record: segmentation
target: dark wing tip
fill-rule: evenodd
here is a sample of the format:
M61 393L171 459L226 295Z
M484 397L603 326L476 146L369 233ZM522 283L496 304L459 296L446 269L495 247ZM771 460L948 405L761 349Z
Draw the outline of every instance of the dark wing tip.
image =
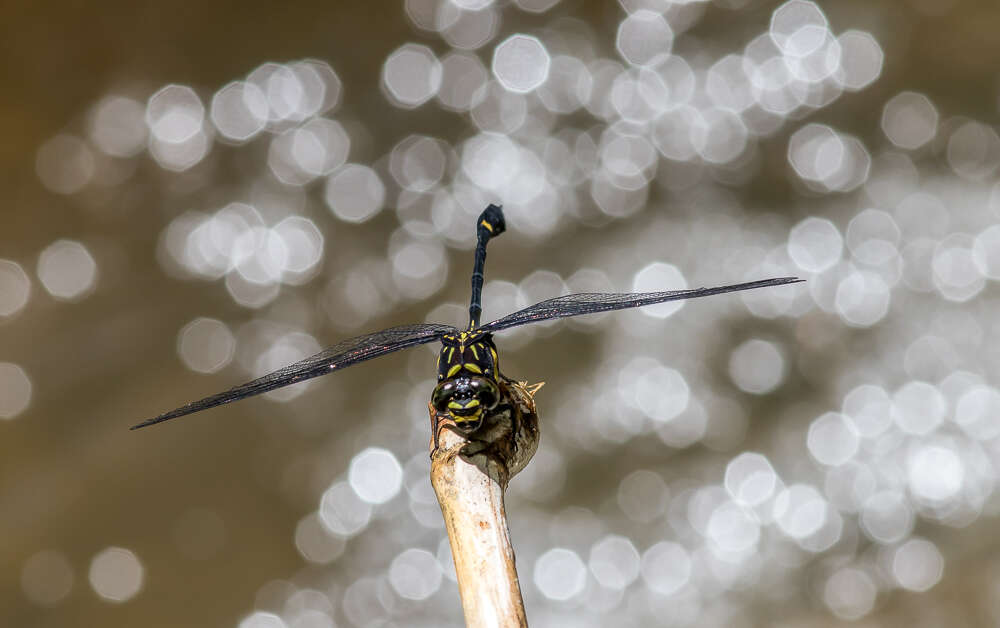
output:
M129 428L130 431L135 430L157 424L198 410L184 411L185 407L182 407L146 420L134 425Z
M787 277L776 278L768 280L762 280L768 282L772 282L777 285L806 282L806 280L798 277L791 276Z
M712 292L718 289L719 293L749 290L759 288L780 286L806 282L806 280L795 276L782 277L759 280L715 288L703 288L697 289Z
M135 430L153 425L162 421L158 418L152 418L134 425L129 428L130 431Z

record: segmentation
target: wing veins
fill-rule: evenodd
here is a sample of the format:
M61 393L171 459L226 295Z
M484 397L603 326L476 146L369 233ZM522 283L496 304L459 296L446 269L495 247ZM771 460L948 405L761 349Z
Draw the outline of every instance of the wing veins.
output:
M541 321L615 310L627 309L671 301L703 297L713 295L800 282L804 280L793 277L783 277L715 287L644 293L582 293L566 295L545 300L486 324L481 329L492 332Z
M457 332L456 327L440 324L419 324L400 326L344 340L312 356L230 389L187 404L137 424L130 429L137 429L263 393L339 370L358 363L412 346L435 341L445 334Z

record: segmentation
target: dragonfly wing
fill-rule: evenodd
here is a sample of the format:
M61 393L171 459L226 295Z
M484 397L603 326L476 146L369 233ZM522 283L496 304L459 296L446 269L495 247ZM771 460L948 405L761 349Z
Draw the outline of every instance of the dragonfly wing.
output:
M567 295L545 300L484 325L481 329L488 332L493 332L534 322L614 310L627 309L671 301L688 299L738 291L795 283L803 280L793 277L784 277L716 287L645 293L584 293Z
M185 405L135 425L130 429L137 429L269 391L333 372L361 362L412 346L435 341L445 334L458 332L456 328L441 324L419 324L395 327L345 340L321 352L261 377L219 393Z

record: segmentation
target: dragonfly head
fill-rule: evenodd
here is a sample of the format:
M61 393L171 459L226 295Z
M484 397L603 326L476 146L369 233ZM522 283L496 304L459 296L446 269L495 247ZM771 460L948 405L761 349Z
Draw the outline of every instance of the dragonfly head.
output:
M442 381L436 387L432 395L432 404L438 412L447 413L461 431L470 433L479 429L487 416L498 404L500 397L500 390L495 380L486 377L462 375Z

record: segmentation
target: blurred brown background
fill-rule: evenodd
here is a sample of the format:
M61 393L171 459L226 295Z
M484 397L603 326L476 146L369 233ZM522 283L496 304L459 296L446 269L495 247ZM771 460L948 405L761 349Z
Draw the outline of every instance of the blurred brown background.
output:
M30 380L28 405L0 424L0 620L3 626L205 626L454 625L461 621L456 586L446 575L431 592L414 591L403 568L430 553L449 569L421 480L433 353L417 348L322 379L287 404L258 398L134 433L126 428L140 420L250 378L271 340L307 333L318 347L383 327L461 314L466 304L473 229L463 213L469 242L452 235L445 194L467 214L486 201L505 202L512 231L491 247L484 321L543 298L549 285L612 291L649 289L638 273L669 281L672 264L691 287L775 275L801 275L811 282L796 292L691 303L665 320L631 312L497 339L508 375L548 383L539 396L545 447L508 506L530 620L536 625L826 625L857 619L864 625L995 625L1000 619L996 554L997 413L997 221L999 7L976 0L800 3L805 24L817 7L834 38L852 29L869 34L885 56L871 80L852 89L842 67L812 82L837 95L775 113L758 100L738 111L745 149L716 160L706 139L680 159L657 124L675 108L623 125L607 79L565 112L532 93L507 106L497 83L478 117L432 99L413 108L391 101L382 74L387 58L408 41L428 46L439 59L464 46L489 71L495 48L513 33L535 34L551 54L575 55L594 72L601 57L619 63L614 75L656 65L615 52L615 35L628 13L646 5L672 26L674 57L684 59L698 85L684 106L703 112L724 109L706 79L709 67L771 29L781 3L731 0L704 3L562 2L536 13L512 3L411 2L411 11L492 11L492 33L478 45L416 25L400 1L372 3L4 3L0 12L0 258L23 268L24 280L8 265L0 296L0 362L21 368L0 372L0 409L17 407ZM190 86L208 111L214 92L265 63L327 62L342 84L339 104L315 116L337 120L350 138L349 162L371 166L386 188L380 212L357 224L330 210L323 174L298 183L280 182L268 160L271 140L299 122L272 124L244 144L210 133L208 154L189 167L168 169L146 151L127 157L106 156L95 146L93 116L101 99L120 94L142 104L167 84ZM240 304L222 279L202 278L165 253L167 228L187 211L211 213L234 201L265 205L266 224L303 215L324 237L322 261L255 307ZM338 535L313 519L327 488L350 479L349 465L369 446L390 451L403 468L402 486L356 530ZM507 135L545 166L548 200L519 203L476 177L468 139ZM858 139L868 165L852 184L797 175L793 135L810 124ZM589 184L640 153L584 160L574 134L581 178L554 176L561 163L541 143L564 132L587 133L599 153L617 132L657 149L650 163L604 177L628 199L618 206ZM211 375L187 368L177 347L184 327L200 316L220 321L235 341L236 360ZM92 287L60 299L40 277L40 254L61 239L83 244L97 267ZM61 134L78 138L94 161L86 181L64 194L44 184L42 145ZM389 157L411 133L433 138L443 150L443 174L428 184L400 181ZM775 489L750 506L732 493L726 468L744 452L761 452L773 467ZM851 248L869 223L848 223L873 207L899 224L892 254L877 262ZM824 513L815 531L787 521L794 486L810 487ZM853 418L844 399L865 383L885 392L884 427L867 429L875 401ZM684 548L687 572L656 576L654 545L665 541ZM892 128L886 103L903 91L924 95L938 118L929 124L918 100ZM406 294L405 249L444 279ZM644 398L667 392L684 397L677 410ZM658 511L630 510L629 499L663 501ZM842 423L816 423L827 412L843 412ZM581 583L560 594L551 579ZM940 464L941 483L923 472Z

